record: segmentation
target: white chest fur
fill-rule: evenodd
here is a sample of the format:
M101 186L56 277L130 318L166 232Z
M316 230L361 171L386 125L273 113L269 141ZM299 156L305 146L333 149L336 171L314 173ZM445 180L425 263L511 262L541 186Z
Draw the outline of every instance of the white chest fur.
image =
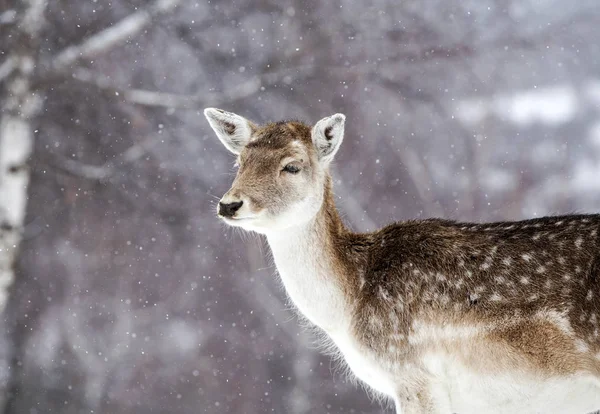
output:
M395 385L391 375L390 368L382 366L373 358L362 350L353 337L347 332L340 332L331 336L331 338L341 353L348 367L356 377L374 390L389 397L393 397L395 392Z
M278 272L288 295L300 312L311 322L329 333L345 328L349 322L346 317L347 305L340 287L335 279L330 265L324 256L323 240L319 240L315 233L303 228L299 228L282 233L278 233L267 236Z
M389 374L375 364L368 355L361 351L359 346L350 333L350 318L351 312L333 275L328 261L323 259L323 240L319 240L315 233L293 230L283 235L269 235L268 238L277 268L288 295L302 314L309 320L327 333L356 377L378 392L393 396L393 383Z

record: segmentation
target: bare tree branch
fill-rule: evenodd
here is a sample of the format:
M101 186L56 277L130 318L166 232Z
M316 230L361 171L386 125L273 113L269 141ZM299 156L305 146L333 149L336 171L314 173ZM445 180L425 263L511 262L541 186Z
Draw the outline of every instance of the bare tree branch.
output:
M152 138L133 145L124 152L114 159L107 162L102 165L98 166L87 164L65 157L53 154L46 157L46 163L52 167L71 175L85 179L102 181L108 179L117 172L116 166L121 163L131 163L141 158L154 145L160 141L156 138Z
M94 57L125 41L130 37L138 33L145 27L150 24L155 17L169 12L177 6L180 0L157 0L148 7L137 11L114 25L84 40L81 44L68 47L57 55L52 62L52 72L63 72L71 68L82 60Z
M199 109L207 104L216 105L237 101L251 96L259 92L263 86L275 84L284 80L290 82L308 76L314 72L314 66L309 65L300 67L271 72L255 76L231 89L221 92L212 92L194 95L183 95L139 89L132 89L116 85L107 77L101 74L93 72L84 68L79 68L73 72L73 78L81 82L92 84L111 98L119 98L125 101L145 106L190 109Z
M79 81L91 84L95 86L109 97L116 97L132 103L148 106L175 108L185 108L189 109L197 107L197 97L138 89L129 89L117 86L112 83L110 79L98 73L93 72L83 68L78 68L73 74L73 78Z

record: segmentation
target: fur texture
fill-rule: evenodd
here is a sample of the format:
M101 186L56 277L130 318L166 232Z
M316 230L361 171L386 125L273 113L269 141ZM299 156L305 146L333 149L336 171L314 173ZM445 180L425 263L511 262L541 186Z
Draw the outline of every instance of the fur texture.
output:
M267 235L275 262L289 297L303 315L327 334L355 375L375 391L393 399L399 413L582 413L600 409L600 215L572 215L521 221L477 224L435 219L394 223L369 234L354 233L344 226L336 209L328 166L343 139L344 118L338 114L322 120L313 128L298 122L283 122L245 129L251 122L237 120L245 136L229 124L215 128L227 147L239 153L240 169L230 191L222 198L228 202L245 202L237 217L223 218L230 224ZM228 143L226 133L231 133L234 144ZM238 142L248 142L239 152Z

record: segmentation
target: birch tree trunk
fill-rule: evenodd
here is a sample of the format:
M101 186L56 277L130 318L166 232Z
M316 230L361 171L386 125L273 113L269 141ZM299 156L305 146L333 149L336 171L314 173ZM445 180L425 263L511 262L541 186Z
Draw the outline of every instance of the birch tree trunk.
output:
M42 103L40 92L32 87L38 55L39 36L44 24L44 13L48 0L24 0L22 4L22 13L17 17L14 46L8 58L0 67L0 81L4 80L6 84L6 98L2 106L0 122L0 313L4 308L8 299L8 290L14 279L14 265L22 235L27 203L27 191L30 175L27 163L33 149L34 137L32 122L41 111ZM76 71L77 64L81 59L94 57L124 42L129 37L139 33L151 23L155 17L171 12L181 0L156 0L147 7L139 10L112 26L91 36L78 45L71 46L62 51L54 58L48 74L42 74L41 79Z
M173 10L181 0L156 0L113 25L85 39L79 44L68 47L52 58L50 65L42 65L48 69L43 73L36 72L36 67L39 63L39 52L40 38L45 21L44 14L47 7L47 0L20 0L16 9L5 12L1 16L9 15L13 22L7 57L0 65L0 82L4 84L0 101L0 314L4 311L8 301L10 288L15 278L15 265L22 239L27 206L30 171L28 164L34 147L34 128L36 119L43 109L43 93L39 88L52 83L55 77L63 77L76 72L81 60L99 55L124 42L130 37L141 32L157 17ZM9 335L5 319L0 317L0 413L5 411L11 397L10 389L15 373L10 361L19 353Z
M9 15L13 22L7 57L0 65L0 82L2 86L0 104L0 314L5 310L9 297L10 288L15 278L15 265L22 239L27 208L30 171L28 164L34 147L34 128L36 119L43 109L43 92L37 87L51 84L54 76L66 76L75 72L81 59L93 57L123 43L131 36L139 33L157 17L173 10L181 0L158 0L135 12L114 25L87 38L78 45L71 46L54 56L50 65L41 65L48 69L43 73L36 72L36 66L40 64L39 55L40 36L45 23L44 14L48 4L47 0L20 0L16 9L5 12L1 16ZM11 394L14 390L15 367L10 364L20 351L14 345L15 339L9 331L5 318L0 318L0 413L4 412L10 404Z
M1 76L4 80L4 97L1 108L0 127L0 313L4 310L8 300L10 286L14 281L15 264L22 236L28 196L28 186L30 178L30 171L27 164L33 149L34 135L32 121L38 114L41 109L41 96L30 88L38 53L39 35L43 26L46 0L24 0L21 4L21 10L17 12L17 19L13 33L13 47L2 67ZM9 396L8 391L12 375L10 363L13 352L11 341L6 337L7 331L6 321L2 320L0 351L0 412L3 412Z
M33 148L34 134L31 122L38 114L41 109L41 98L37 92L30 89L38 51L38 38L43 25L46 0L26 0L14 33L15 39L14 48L8 58L9 72L5 79L5 94L0 121L0 312L5 308L8 297L8 290L14 279L14 266L22 236L27 202L27 192L30 176L30 172L27 164Z

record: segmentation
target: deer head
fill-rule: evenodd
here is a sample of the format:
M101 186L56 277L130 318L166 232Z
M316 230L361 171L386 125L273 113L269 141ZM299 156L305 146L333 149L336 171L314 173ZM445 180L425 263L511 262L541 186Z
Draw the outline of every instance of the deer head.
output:
M265 234L274 231L279 231L308 222L317 214L323 203L324 188L329 166L343 139L345 118L344 114L338 114L322 119L312 128L298 121L271 123L263 126L259 126L238 115L213 108L206 108L204 113L210 124L225 147L237 156L238 171L230 190L221 198L218 209L218 216L228 224Z

